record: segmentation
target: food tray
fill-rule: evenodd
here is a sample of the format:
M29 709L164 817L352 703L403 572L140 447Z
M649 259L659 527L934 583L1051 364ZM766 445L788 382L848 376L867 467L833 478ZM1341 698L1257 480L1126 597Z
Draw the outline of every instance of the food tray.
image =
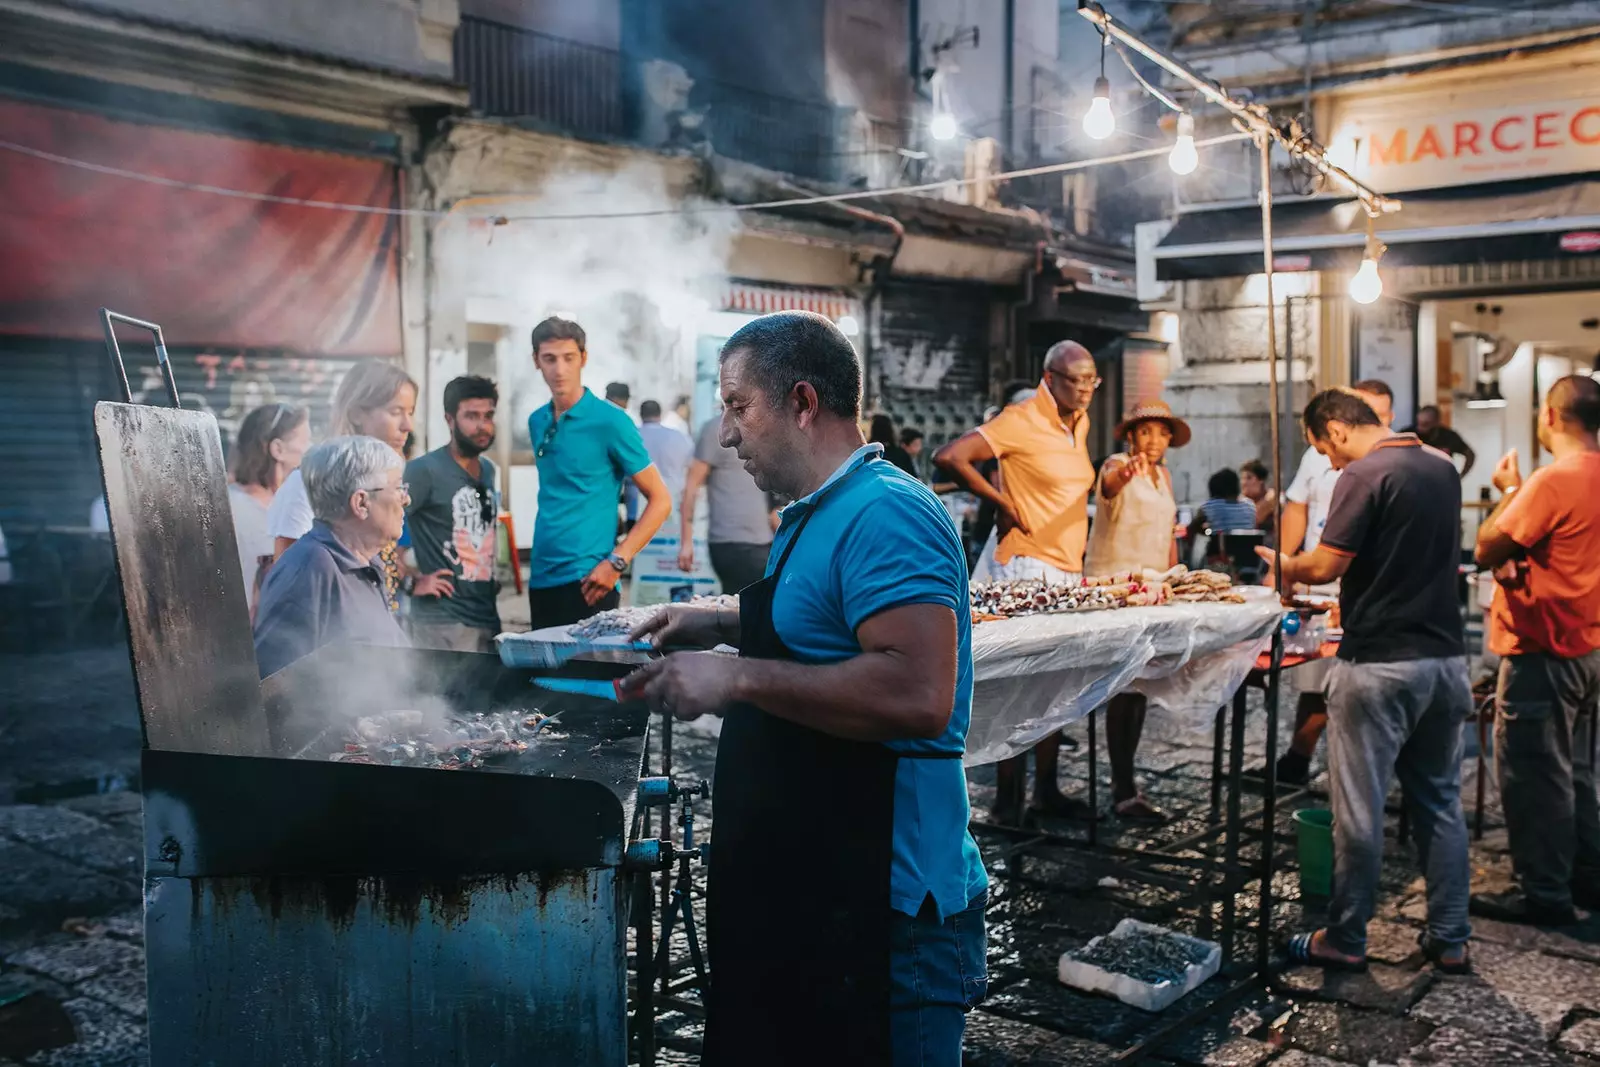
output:
M1058 977L1063 984L1088 992L1109 994L1124 1003L1151 1012L1160 1012L1219 972L1221 961L1221 950L1218 944L1126 917L1107 935L1095 938L1082 948L1062 955L1059 960ZM1149 982L1076 958L1088 954L1104 942L1139 934L1170 938L1191 948L1200 961L1188 963L1181 979Z
M624 634L592 638L575 638L570 635L566 626L555 626L524 633L502 633L495 638L496 648L503 664L512 669L553 669L580 655L587 659L628 663L641 662L647 657L647 651L628 641Z

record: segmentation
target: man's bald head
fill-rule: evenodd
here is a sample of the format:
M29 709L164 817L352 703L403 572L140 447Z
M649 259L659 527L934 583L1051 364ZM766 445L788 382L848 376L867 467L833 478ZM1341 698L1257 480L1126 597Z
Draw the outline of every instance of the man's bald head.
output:
M1092 368L1094 363L1093 355L1079 343L1069 340L1063 340L1052 345L1045 355L1044 368L1047 372L1068 373L1069 368L1078 364L1086 364Z
M1549 391L1546 401L1548 408L1574 432L1582 432L1592 436L1600 431L1600 383L1585 375L1570 375L1555 382Z
M1070 417L1088 407L1099 384L1099 378L1093 357L1086 348L1074 341L1066 340L1055 343L1047 352L1044 361L1045 385L1063 418Z

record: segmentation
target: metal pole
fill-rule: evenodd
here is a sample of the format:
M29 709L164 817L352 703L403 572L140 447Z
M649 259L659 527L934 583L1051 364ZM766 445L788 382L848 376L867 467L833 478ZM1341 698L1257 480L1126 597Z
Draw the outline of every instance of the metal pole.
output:
M1270 111L1261 104L1247 104L1233 97L1223 86L1149 44L1114 21L1097 0L1078 0L1078 12L1110 37L1140 53L1169 73L1190 85L1207 100L1229 112L1247 132L1275 139L1293 157L1305 161L1325 176L1359 197L1370 216L1399 210L1401 203L1376 192L1327 158L1326 149L1302 130L1297 123L1290 123L1287 132L1274 124Z
M1261 876L1257 960L1257 973L1265 978L1270 964L1275 847L1277 729L1278 725L1277 706L1282 647L1282 628L1274 628L1266 698L1267 731L1264 774L1263 830L1261 845ZM1265 132L1258 132L1257 138L1260 160L1262 230L1265 277L1266 331L1270 417L1269 421L1272 453L1278 460L1273 466L1276 530L1282 530L1282 474L1275 309L1273 280L1272 179L1270 156L1273 139ZM1281 541L1281 532L1274 545L1274 576L1280 595L1283 591Z

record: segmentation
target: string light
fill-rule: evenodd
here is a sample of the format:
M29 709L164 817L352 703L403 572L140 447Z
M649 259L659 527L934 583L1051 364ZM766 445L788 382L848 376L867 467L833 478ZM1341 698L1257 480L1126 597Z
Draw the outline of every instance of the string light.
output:
M1198 166L1199 159L1194 137L1194 119L1187 111L1179 115L1177 122L1177 137L1173 148L1168 158L1170 169L1180 175L1192 174Z
M1115 118L1111 109L1109 80L1105 77L1105 51L1109 44L1109 37L1102 33L1102 48L1100 56L1100 73L1094 85L1092 102L1083 119L1083 129L1086 135L1095 140L1104 140L1115 131Z
M958 127L955 117L947 112L940 112L931 119L929 130L934 140L947 141L954 139L958 132Z

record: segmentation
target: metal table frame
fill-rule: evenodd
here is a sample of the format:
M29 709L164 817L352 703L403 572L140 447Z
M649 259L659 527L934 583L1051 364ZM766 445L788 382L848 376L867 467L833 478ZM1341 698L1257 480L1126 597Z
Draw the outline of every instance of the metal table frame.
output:
M1221 995L1170 1020L1117 1056L1114 1062L1133 1063L1143 1060L1175 1033L1264 987L1271 975L1273 891L1272 882L1277 866L1275 822L1279 805L1308 794L1304 788L1279 795L1276 776L1281 671L1311 660L1298 658L1285 666L1281 630L1275 630L1266 666L1254 668L1228 704L1218 710L1213 733L1212 773L1207 828L1154 849L1136 849L1101 842L1098 831L1098 710L1088 716L1087 756L1090 766L1088 802L1093 812L1085 837L977 822L972 827L979 832L1006 834L1016 838L995 857L1005 861L1000 884L1051 890L1057 886L1021 873L1020 862L1029 854L1044 847L1060 847L1114 859L1118 876L1181 892L1179 907L1200 906L1200 935L1220 937L1225 971L1236 979ZM1267 738L1263 793L1260 803L1243 811L1243 771L1248 691L1254 687L1265 691ZM1243 964L1234 957L1240 934L1236 895L1250 884L1260 881L1258 927L1251 963ZM1249 839L1260 841L1260 855L1254 862L1242 862L1239 854ZM1214 915L1215 895L1221 891L1220 923ZM1003 893L991 895L991 906L1006 898ZM1220 838L1221 858L1213 854Z

